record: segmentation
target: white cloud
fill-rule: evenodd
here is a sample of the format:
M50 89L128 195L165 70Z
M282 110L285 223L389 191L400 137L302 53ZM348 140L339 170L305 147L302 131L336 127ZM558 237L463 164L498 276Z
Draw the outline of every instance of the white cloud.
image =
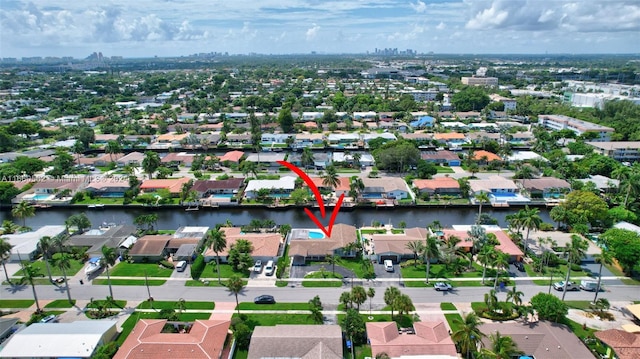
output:
M313 40L317 35L321 28L321 27L314 23L312 27L306 30L306 38L309 42L309 40Z
M437 30L442 30L446 29L446 24L444 22L440 22L436 27Z
M413 4L413 3L410 4L413 9L418 13L424 13L427 9L427 5L422 1L418 0L417 3Z

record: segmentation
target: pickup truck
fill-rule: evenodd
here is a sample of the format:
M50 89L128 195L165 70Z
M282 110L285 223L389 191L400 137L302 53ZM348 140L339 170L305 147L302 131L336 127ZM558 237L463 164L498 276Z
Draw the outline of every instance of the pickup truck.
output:
M554 289L560 291L561 291L565 290L565 286L566 286L566 291L576 291L580 290L579 286L574 282L569 282L565 284L564 280L553 284Z

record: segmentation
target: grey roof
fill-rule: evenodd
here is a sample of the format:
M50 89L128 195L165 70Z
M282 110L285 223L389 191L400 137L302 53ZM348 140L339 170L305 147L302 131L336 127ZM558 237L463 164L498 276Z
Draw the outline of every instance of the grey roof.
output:
M110 248L118 248L122 242L137 232L137 228L135 226L127 225L117 225L100 234L89 234L94 232L92 232L71 236L67 243L70 245L83 247L90 246L89 253L93 252L100 251L103 245L105 245Z
M342 359L343 355L342 344L342 332L340 326L336 325L278 325L274 326L256 326L252 335L247 359L280 358L325 359Z
M0 339L5 338L11 329L19 320L18 318L10 318L0 317Z
M174 255L176 257L189 257L193 255L197 247L197 244L182 244L178 249Z

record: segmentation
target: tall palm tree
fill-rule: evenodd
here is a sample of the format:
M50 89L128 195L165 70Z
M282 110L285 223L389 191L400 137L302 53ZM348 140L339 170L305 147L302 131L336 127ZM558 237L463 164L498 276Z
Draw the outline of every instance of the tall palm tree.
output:
M600 264L599 268L597 285L596 288L593 303L596 303L598 295L600 290L601 284L602 269L604 264L609 265L613 264L613 254L607 249L603 249L601 253L593 256L596 263Z
M338 256L330 254L327 254L325 257L325 261L332 266L332 274L335 274L335 264L336 264L338 260Z
M66 290L69 302L71 305L73 302L70 292L69 284L67 278L67 272L65 272L71 268L71 261L72 259L70 255L66 253L60 253L60 256L56 260L56 264L58 268L62 271L63 276L66 286Z
M326 167L324 177L323 175L323 180L322 185L328 187L335 188L337 187L339 183L339 179L338 175L337 170L334 165L330 165Z
M487 267L494 262L497 253L496 252L495 247L489 245L485 245L480 251L477 256L478 261L483 265L482 284L486 283L485 282L486 274Z
M588 242L579 236L575 234L571 236L571 240L568 244L566 248L567 258L567 271L565 281L565 285L563 289L562 301L564 301L566 294L567 284L570 278L572 264L578 264L584 257L586 253L588 246Z
M436 259L440 257L440 251L438 245L438 239L434 236L427 236L426 243L423 249L423 254L425 259L426 265L426 283L429 283L430 269L430 264L432 259Z
M49 260L50 260L50 252L52 245L52 241L51 237L47 236L43 236L38 243L39 250L42 252L44 262L45 262L46 267L50 283L51 281L52 283L52 278Z
M22 227L26 227L26 218L35 216L35 209L32 205L25 201L22 201L16 205L11 211L11 212L14 217L22 219L23 223Z
M313 165L314 164L314 160L313 153L309 147L305 147L302 152L301 157L301 163L303 167L307 168Z
M385 291L384 296L384 300L385 304L389 305L391 309L391 317L393 320L393 311L394 313L396 299L401 295L401 293L399 289L395 287L388 287Z
M361 178L355 176L351 178L350 189L356 196L355 200L357 201L365 187L364 183Z
M462 354L467 358L471 358L471 354L475 354L478 350L479 345L481 345L481 338L485 336L479 329L481 322L474 311L462 316L462 319L454 319L454 323L460 328L453 333L452 332L451 338L461 349Z
M142 162L142 167L144 171L148 174L149 179L151 179L154 172L160 167L161 161L160 157L156 152L150 151L146 151L145 156Z
M228 291L229 291L235 295L235 296L237 307L238 314L240 314L239 307L238 294L244 289L244 285L243 280L238 276L236 275L232 275L227 281L227 287Z
M498 303L497 293L495 289L491 289L489 292L484 294L484 302L487 307L488 310L493 313L497 309Z
M497 252L496 250L496 255L493 262L493 267L494 267L496 271L496 275L494 281L494 289L498 288L497 287L498 279L500 275L500 271L505 269L508 268L509 262L509 255L498 250Z
M370 287L369 286L367 293L367 297L369 298L370 304L370 314L371 316L372 304L372 300L376 293L374 288Z
M418 253L419 253L423 252L424 248L424 243L423 245L422 241L416 240L417 241L412 241L407 243L405 247L407 249L413 253L414 261L414 268L417 267L417 261Z
M14 246L10 244L7 239L0 237L0 261L2 264L6 279L8 283L12 284L12 283L8 275L8 273L6 267L6 263L9 259L11 255L11 250Z
M22 269L24 277L31 286L32 288L33 294L37 309L37 313L43 312L39 305L37 294L34 282L34 278L42 276L38 268L27 262L22 262Z
M516 307L521 305L522 303L522 298L525 294L522 292L517 290L516 286L514 285L512 289L507 292L506 299L507 302L512 301L513 303Z
M528 249L528 243L530 230L534 229L539 230L542 223L542 220L539 214L539 208L530 208L526 205L525 209L519 211L523 211L522 220L521 224L523 228L527 230L524 243L525 254Z
M477 223L479 222L481 218L482 210L483 203L488 203L491 201L487 192L481 191L481 192L474 196L475 201L479 204L479 209L478 214Z
M220 258L219 253L223 251L227 246L225 232L216 229L209 232L209 236L211 237L211 249L215 252L216 256L216 265L219 283L221 283L220 266Z
M103 245L101 249L102 255L100 260L100 264L105 267L107 275L109 289L110 297L114 298L113 297L112 287L110 279L110 273L109 268L115 265L118 255L115 249Z
M499 331L495 333L490 335L491 349L483 348L480 352L479 359L510 359L518 356L524 354L524 352L520 351L517 345L510 336L502 336Z

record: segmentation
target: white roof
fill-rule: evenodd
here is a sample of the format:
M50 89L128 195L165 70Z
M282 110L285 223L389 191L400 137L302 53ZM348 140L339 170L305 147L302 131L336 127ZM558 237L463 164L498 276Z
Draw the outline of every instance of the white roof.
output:
M296 177L290 176L286 176L276 180L251 180L246 187L245 192L257 191L264 188L271 189L278 189L293 190L295 187L295 183Z
M78 321L70 323L35 323L16 333L4 346L0 354L0 358L58 358L62 357L73 358L86 358L91 356L96 348L101 343L102 337L116 325L116 321L106 320L92 320L90 321Z
M536 160L541 160L545 162L548 162L548 160L540 155L532 151L518 151L509 156L508 159L510 161L524 161L538 159Z
M12 255L16 255L20 253L24 255L31 253L36 249L39 241L42 237L47 236L52 238L58 236L66 230L66 226L56 225L46 225L34 231L16 234L7 234L2 237L7 238L9 243L14 246L11 251ZM28 259L27 257L22 259Z
M329 141L350 140L356 140L360 139L360 138L359 134L353 133L331 133L327 137Z
M635 232L639 234L640 234L640 226L638 226L628 222L622 221L623 222L619 222L614 225L614 228L627 230Z
M467 126L466 124L458 121L441 121L440 124L441 125L444 127L455 127L466 128Z

